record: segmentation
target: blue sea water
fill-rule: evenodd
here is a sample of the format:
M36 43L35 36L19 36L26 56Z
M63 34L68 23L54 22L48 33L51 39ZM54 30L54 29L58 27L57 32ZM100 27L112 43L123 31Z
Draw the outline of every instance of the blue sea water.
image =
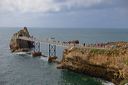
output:
M65 70L60 70L56 69L56 64L50 64L45 60L47 59L37 58L33 58L29 56L20 56L11 54L9 48L9 42L13 33L17 32L20 29L18 28L0 28L0 85L104 85L102 84L106 82L105 81L92 77L82 74L80 74ZM50 37L54 37L58 40L68 41L69 40L78 40L82 43L97 43L101 42L120 41L128 41L128 29L57 29L31 28L27 30L29 30L30 34L40 39L42 39ZM48 55L48 45L44 44L42 44L41 47L41 51L46 55ZM59 47L57 47L57 55L60 60L62 57L63 48Z

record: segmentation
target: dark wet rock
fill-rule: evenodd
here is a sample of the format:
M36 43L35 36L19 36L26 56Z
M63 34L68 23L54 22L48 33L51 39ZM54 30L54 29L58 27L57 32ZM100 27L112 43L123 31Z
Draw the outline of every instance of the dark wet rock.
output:
M11 52L27 52L31 50L34 46L33 43L35 42L23 40L19 39L19 37L26 37L30 38L31 37L27 29L27 27L24 27L23 29L12 35L14 36L11 37L10 44L10 48Z
M51 57L51 55L48 59L49 64L50 63L54 62L55 64L57 57Z
M34 57L38 57L42 56L42 53L38 51L39 52L34 52L36 51L32 52L32 56Z

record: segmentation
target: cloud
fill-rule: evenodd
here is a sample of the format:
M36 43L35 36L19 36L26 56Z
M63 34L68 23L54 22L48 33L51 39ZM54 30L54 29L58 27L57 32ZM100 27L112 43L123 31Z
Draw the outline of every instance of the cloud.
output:
M100 3L104 3L109 1L111 0L0 0L0 11L4 12L2 11L17 12L52 12L50 11L55 12L60 11L64 9L71 10L69 9L76 8L85 8L100 4Z
M57 11L59 10L56 4L53 4L55 3L51 0L1 0L0 3L0 10L4 11L2 10L11 11L16 11L27 12L31 11L29 12L41 12L39 11L44 12L52 10Z

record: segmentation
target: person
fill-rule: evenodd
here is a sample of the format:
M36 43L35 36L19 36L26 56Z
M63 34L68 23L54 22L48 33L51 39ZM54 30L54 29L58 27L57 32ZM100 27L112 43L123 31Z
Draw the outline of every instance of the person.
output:
M85 43L83 45L85 48Z

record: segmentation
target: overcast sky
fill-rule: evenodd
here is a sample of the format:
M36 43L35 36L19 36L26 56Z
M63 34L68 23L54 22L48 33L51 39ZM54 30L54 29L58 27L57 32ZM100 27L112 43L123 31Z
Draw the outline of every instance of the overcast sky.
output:
M128 0L0 0L0 27L24 27L22 26L33 27L52 28L128 28Z

